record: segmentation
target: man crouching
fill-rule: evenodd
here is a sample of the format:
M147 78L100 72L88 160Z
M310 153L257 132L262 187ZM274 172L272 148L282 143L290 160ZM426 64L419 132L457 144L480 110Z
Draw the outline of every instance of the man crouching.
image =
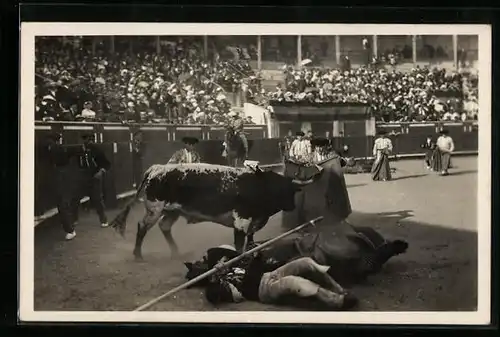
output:
M219 270L210 280L206 288L206 298L213 305L230 302L240 302L245 300L256 301L267 304L295 304L299 302L303 305L310 304L318 304L330 310L349 310L358 304L357 298L347 292L329 275L331 267L320 265L310 258L306 257L294 260L278 268L274 268L272 263L263 260L261 254L257 253L250 260L235 267L224 268L223 264L227 260L227 256L222 257L216 265Z

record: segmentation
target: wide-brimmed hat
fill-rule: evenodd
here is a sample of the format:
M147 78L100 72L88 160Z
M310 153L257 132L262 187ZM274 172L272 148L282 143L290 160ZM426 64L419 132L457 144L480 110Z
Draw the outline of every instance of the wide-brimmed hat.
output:
M229 260L239 255L235 248L229 245L222 245L220 246L208 249L206 254L209 265L215 264L219 261L224 257L225 257Z
M296 136L305 136L304 132L300 131L297 131L296 134Z
M189 145L194 145L198 143L199 142L197 138L195 137L183 137L182 140L183 143Z
M449 134L449 131L446 129L442 129L440 132L440 134L445 135Z
M378 135L386 135L387 133L387 131L383 129L379 130L377 132Z

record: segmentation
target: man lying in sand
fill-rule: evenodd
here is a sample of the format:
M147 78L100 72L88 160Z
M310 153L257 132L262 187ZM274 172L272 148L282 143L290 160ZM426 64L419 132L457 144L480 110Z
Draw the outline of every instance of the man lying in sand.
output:
M297 259L287 263L278 268L270 261L264 260L261 254L257 253L236 267L224 268L223 263L233 255L230 248L224 248L227 250L216 265L219 270L209 281L206 287L206 297L209 302L215 305L231 302L240 302L244 300L256 301L268 304L294 304L309 305L319 304L326 309L335 310L349 310L357 305L357 298L345 291L331 276L331 267L318 264L313 259L306 257Z

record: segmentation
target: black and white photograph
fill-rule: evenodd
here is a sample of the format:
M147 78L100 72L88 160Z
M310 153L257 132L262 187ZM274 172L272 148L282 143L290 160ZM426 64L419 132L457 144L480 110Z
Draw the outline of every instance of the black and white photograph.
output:
M266 323L423 324L486 324L490 323L491 181L491 31L488 25L122 23L26 23L21 23L20 292L20 321Z

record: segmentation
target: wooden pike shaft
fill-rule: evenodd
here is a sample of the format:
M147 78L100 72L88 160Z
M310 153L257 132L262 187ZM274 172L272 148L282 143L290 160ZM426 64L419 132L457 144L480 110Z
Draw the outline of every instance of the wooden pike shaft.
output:
M323 216L320 216L286 232L256 247L239 255L236 257L224 263L223 267L227 267L234 263L239 261L243 258L249 255L259 251L273 244L277 241L298 231L304 228L309 225L313 225L314 226L316 222L323 220ZM212 275L217 272L218 268L212 268L212 269L192 279L160 296L133 310L134 311L142 311L148 308L179 291L184 289Z

